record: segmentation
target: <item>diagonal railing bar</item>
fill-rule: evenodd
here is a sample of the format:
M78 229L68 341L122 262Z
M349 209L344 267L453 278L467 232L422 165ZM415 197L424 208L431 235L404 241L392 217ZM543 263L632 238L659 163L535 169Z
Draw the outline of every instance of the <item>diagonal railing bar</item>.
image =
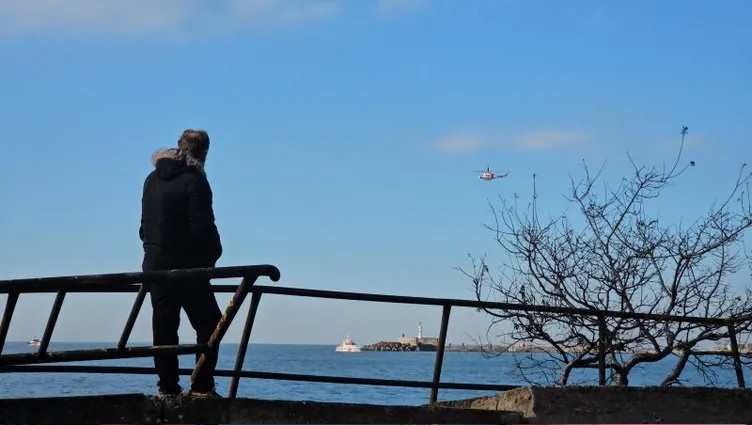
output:
M57 322L59 315L66 293L64 290L59 290L53 303L46 327L38 350L38 355L44 355L47 351L51 338L53 332Z
M147 286L142 284L140 287L129 315L119 341L117 347L120 350L124 349L127 343L135 323L144 301L147 291Z
M442 318L440 328L440 332L435 361L434 372L431 390L428 402L433 403L437 401L440 379L443 362L449 318L451 310L451 305L444 305L442 311Z
M251 277L244 277L241 283L238 287L210 338L207 344L207 348L200 356L197 362L190 381L194 383L205 366L209 356L213 356L226 332L248 293L248 289L255 283L257 276Z
M729 322L728 327L730 346L733 362L738 384L739 388L745 388L745 383L741 359L737 338L735 326L734 322Z
M11 321L12 316L16 306L19 296L19 292L12 292L8 294L5 308L2 319L0 322L0 354L1 356L7 336Z
M246 319L246 321L238 348L234 370L238 374L242 369L251 332L262 294L259 291L252 294L251 304ZM236 374L232 378L228 394L228 398L235 398L236 397L240 376Z

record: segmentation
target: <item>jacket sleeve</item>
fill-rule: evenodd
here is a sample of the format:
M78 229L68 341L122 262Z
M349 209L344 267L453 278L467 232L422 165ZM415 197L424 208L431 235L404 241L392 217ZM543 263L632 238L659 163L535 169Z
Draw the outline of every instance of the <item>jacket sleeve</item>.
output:
M189 192L189 221L192 238L197 247L197 251L205 254L208 262L208 266L213 266L222 254L222 247L219 234L215 222L215 217L213 211L212 200L213 196L209 183L205 176L201 175L194 179L188 188Z
M144 241L144 199L146 194L147 188L149 181L149 177L147 177L144 182L142 191L141 206L141 214L139 230L139 237L142 242Z

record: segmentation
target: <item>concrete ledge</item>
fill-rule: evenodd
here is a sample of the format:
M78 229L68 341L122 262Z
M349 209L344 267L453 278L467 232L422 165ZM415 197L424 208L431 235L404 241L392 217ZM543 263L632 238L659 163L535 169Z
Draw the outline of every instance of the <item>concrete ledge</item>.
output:
M641 387L570 387L560 388L538 387L521 387L495 396L438 403L442 406L460 408L512 411L520 413L525 423L673 423L696 424L707 423L752 424L752 389L723 389L703 387L681 388Z
M0 399L0 423L5 424L75 424L79 424L158 423L162 415L161 406L143 394L125 394L117 395L74 397Z
M709 423L752 424L752 390L704 388L574 387L559 388L525 387L486 397L420 406L396 406L298 401L243 399L201 399L178 397L165 399L139 394L69 397L0 399L0 423L98 424L135 423L139 424L176 423L337 423L360 424L372 423L431 424L456 423L468 424L551 423L555 424L570 423Z
M440 406L392 406L340 403L332 403L245 399L201 399L182 397L162 399L141 394L119 395L10 399L0 399L0 423L97 424L133 423L144 424L169 423L173 424L198 423L266 423L270 424L317 423L337 423L360 424L372 423L433 424L454 423L473 424L477 423L492 424L520 423L521 414L487 409L459 408Z

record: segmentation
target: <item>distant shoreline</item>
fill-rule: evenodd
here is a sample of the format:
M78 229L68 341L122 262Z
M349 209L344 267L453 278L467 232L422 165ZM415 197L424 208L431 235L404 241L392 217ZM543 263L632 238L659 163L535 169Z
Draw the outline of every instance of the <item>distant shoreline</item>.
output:
M505 352L512 353L553 353L557 352L551 348L539 347L510 347L502 344L494 345L483 344L485 345L458 343L460 344L452 343L446 345L445 352L480 352L501 353ZM270 346L301 346L332 347L338 345L331 343L281 343L259 342L250 342L249 345ZM93 345L105 347L113 347L117 345L117 341L57 341L53 340L49 343L53 346L56 344L72 344ZM729 355L729 350L718 347L703 349L696 353L708 355L716 354L721 355ZM424 349L402 350L380 350L366 349L366 351L436 351L436 347L425 345ZM153 343L145 341L129 342L128 346L149 346ZM744 346L740 351L741 356L752 357L752 350ZM7 340L6 343L19 344L32 347L27 341L15 340ZM379 344L400 344L397 342L390 341L388 342L382 341L374 344L361 345L361 348L372 346ZM648 350L641 350L637 351L627 351L621 353L625 354L649 353ZM220 345L239 345L238 341L224 341Z

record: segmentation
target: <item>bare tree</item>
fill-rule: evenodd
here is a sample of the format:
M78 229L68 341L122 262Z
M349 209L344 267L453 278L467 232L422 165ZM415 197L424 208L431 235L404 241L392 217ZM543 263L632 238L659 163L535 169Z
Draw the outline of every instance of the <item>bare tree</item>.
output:
M648 208L672 183L695 165L694 160L684 163L681 158L687 127L683 127L679 153L671 165L658 167L637 165L630 156L631 174L614 186L600 185L601 169L595 174L585 165L582 180L571 180L571 192L567 198L576 206L577 214L541 220L535 192L531 204L523 211L501 199L499 208L492 205L494 224L488 226L508 259L491 273L486 257L471 257L472 268L459 270L473 280L478 299L524 304L711 318L734 317L752 313L752 292L731 289L729 279L749 258L744 255L742 236L752 224L749 191L750 175L743 164L728 197L691 224L666 223ZM603 326L604 344L610 383L628 386L630 373L639 364L675 357L674 368L660 381L661 386L678 384L686 365L692 362L713 382L712 367L730 365L729 358L701 356L709 344L725 344L729 337L728 327L723 325L607 317L601 324L597 316L486 310L492 318L490 329L503 329L498 336L514 347L523 343L544 348L542 353L528 353L516 358L519 373L526 380L538 382L543 378L561 385L571 383L574 370L598 368L599 326ZM735 324L738 332L749 331L752 321L745 320Z

